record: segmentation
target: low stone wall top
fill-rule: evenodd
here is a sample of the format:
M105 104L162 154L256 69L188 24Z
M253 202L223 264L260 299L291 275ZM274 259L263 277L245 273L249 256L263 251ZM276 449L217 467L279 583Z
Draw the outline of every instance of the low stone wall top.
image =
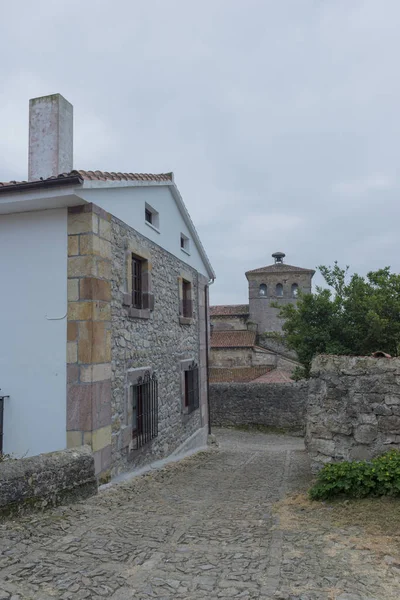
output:
M15 514L34 508L40 508L86 497L97 492L97 481L95 476L94 461L91 449L87 446L15 460L11 459L0 462L0 515Z
M252 383L223 383L210 385L210 405L212 425L222 427L252 425L257 425L288 430L297 433L304 433L305 419L305 409L307 396L308 384L303 382L297 383L280 384Z
M306 444L310 455L313 471L320 469L325 463L343 460L355 460L370 459L392 448L400 449L400 359L322 355L313 360L309 390L306 425Z

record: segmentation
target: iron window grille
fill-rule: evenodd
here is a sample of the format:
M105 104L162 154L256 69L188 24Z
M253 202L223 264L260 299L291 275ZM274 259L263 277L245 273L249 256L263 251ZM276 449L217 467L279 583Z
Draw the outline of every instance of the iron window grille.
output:
M158 436L158 381L155 372L151 375L147 370L143 377L139 377L136 384L131 386L132 394L132 432L133 448L137 450Z
M0 454L4 453L3 452L3 445L4 425L4 400L10 396L5 396L0 394Z
M142 275L142 261L134 256L132 256L132 303L135 308L141 309L143 304Z
M188 414L199 408L199 371L197 363L193 362L184 373L185 377L185 382L184 405Z

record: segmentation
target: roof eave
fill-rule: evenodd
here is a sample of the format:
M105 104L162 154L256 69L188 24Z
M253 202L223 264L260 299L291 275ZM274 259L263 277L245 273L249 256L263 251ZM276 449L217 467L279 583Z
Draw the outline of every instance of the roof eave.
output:
M81 185L76 185L76 181L71 180L67 182L63 179L61 185L59 180L57 185L53 184L45 186L43 181L35 182L28 182L28 185L22 184L14 184L11 189L1 188L0 199L0 215L64 208L85 204L88 202L80 196ZM32 186L33 183L38 184Z
M83 181L82 177L74 175L69 177L39 180L35 181L30 181L0 186L0 194L10 194L14 193L40 190L58 187L82 185Z

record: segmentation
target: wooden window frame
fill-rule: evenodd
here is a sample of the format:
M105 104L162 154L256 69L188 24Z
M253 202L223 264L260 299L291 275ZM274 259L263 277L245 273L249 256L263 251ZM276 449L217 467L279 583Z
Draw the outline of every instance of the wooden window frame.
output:
M181 361L181 390L182 414L187 417L195 413L200 407L200 369L197 361L193 359L188 359ZM193 373L195 387L191 390L189 389L190 381L190 372ZM195 396L190 403L190 393L195 394Z
M190 239L189 237L182 233L180 235L180 247L181 251L189 255L190 255Z
M160 225L160 219L159 212L156 210L150 205L146 203L145 204L145 224L153 229L158 233L160 233L159 227Z
M184 280L182 282L182 316L188 318L192 318L193 314L192 301L192 286L191 282Z
M134 318L149 319L151 313L154 309L154 297L152 289L151 264L148 258L141 255L129 249L126 253L127 274L126 277L126 290L123 295L123 305L127 308L129 317Z
M193 282L186 277L180 277L178 281L179 281L179 321L181 325L191 325L193 322Z

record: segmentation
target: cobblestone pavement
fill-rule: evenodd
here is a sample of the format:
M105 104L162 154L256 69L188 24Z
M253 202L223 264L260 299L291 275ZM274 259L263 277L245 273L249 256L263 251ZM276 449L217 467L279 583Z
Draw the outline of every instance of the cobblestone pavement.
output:
M82 600L134 600L165 599L190 600L219 598L309 600L392 600L400 598L399 565L393 555L380 562L372 550L359 549L352 539L361 532L334 530L326 525L290 518L290 507L276 509L286 493L301 489L309 482L308 461L300 438L225 430L217 432L220 449L199 454L161 470L109 488L88 501L0 524L0 599L25 600Z

